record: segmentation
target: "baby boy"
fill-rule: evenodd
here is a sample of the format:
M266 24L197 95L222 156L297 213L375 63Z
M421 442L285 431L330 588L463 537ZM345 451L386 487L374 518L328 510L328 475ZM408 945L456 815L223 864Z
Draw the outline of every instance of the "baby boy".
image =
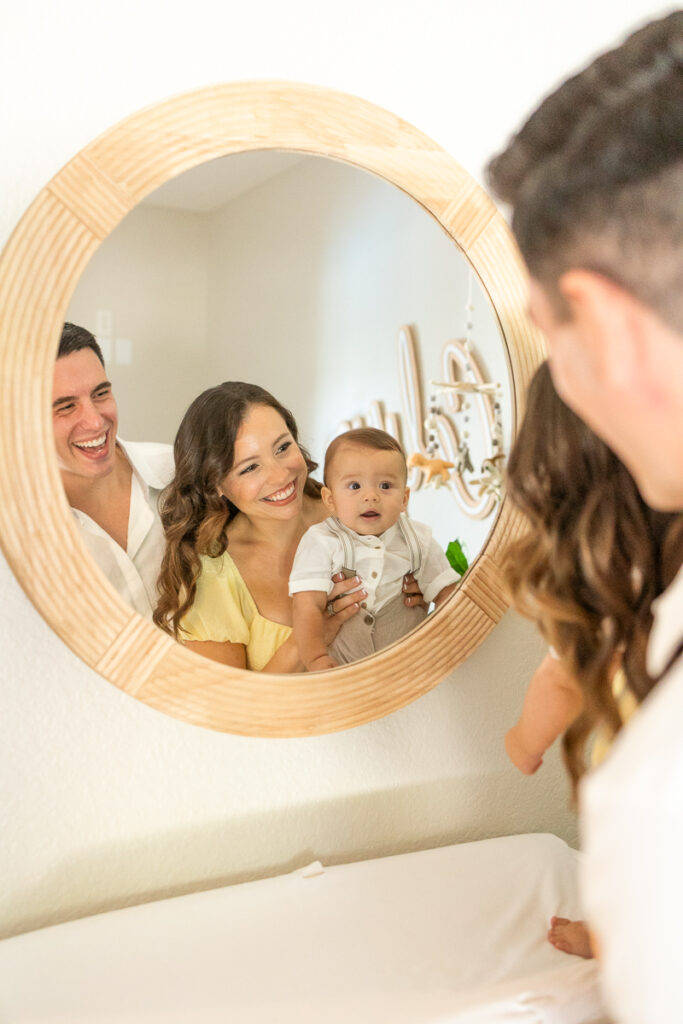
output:
M452 593L459 578L426 525L409 520L405 512L409 495L405 457L399 443L386 432L373 428L361 428L344 433L333 440L326 453L322 499L331 517L309 529L299 543L290 578L289 592L293 599L294 632L301 657L308 670L319 671L364 657L392 643L416 626L427 615L425 606L406 608L403 598L403 578L412 572L420 587L426 606L433 602L438 606ZM330 576L342 571L346 577L358 575L367 594L358 613L344 623L328 651L323 638L324 619L334 608L328 608Z

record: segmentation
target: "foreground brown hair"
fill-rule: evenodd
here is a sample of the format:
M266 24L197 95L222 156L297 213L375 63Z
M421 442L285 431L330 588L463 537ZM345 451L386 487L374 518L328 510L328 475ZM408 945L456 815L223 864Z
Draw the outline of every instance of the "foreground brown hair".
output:
M323 479L327 485L332 463L339 449L347 445L353 445L381 451L393 451L399 454L405 463L405 454L399 442L389 433L374 427L363 427L349 430L337 436L328 446L325 456Z
M200 556L220 557L228 547L227 526L239 510L219 493L219 487L233 466L235 439L249 408L254 405L268 405L280 414L303 455L309 471L304 493L317 499L322 486L309 475L317 466L298 442L298 429L292 413L278 402L271 394L258 386L241 382L225 382L203 392L191 403L181 423L174 443L175 475L160 497L160 514L166 537L166 547L158 581L159 599L152 618L156 624L177 638L182 618L193 603L201 565Z
M616 663L623 663L629 689L640 703L655 683L647 672L645 661L647 641L652 622L651 603L668 581L662 564L666 532L681 517L652 511L644 502L631 475L617 457L557 396L547 363L542 364L530 384L526 413L508 465L508 492L514 504L527 516L529 531L508 550L504 570L506 583L516 609L534 621L579 684L584 698L584 711L564 736L565 759L574 787L584 770L586 741L597 724L605 724L615 734L622 724L610 687Z

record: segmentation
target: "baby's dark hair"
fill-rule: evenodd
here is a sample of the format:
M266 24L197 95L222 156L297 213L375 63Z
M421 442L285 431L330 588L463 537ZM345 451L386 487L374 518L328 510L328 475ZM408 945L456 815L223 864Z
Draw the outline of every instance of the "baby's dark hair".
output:
M339 435L331 442L326 451L324 467L324 481L327 486L331 467L334 459L342 447L351 446L363 447L377 451L393 451L400 455L405 467L405 454L398 440L385 431L371 427L363 427L347 431Z

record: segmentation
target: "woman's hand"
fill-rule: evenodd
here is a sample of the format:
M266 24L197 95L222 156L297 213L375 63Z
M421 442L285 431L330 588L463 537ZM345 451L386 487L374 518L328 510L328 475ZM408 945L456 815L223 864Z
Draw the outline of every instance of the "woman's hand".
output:
M421 607L428 608L419 586L412 573L408 573L404 578L403 583L404 603L406 607Z
M336 636L341 626L360 610L360 604L367 596L367 591L357 588L363 584L359 576L346 579L340 571L331 578L335 584L328 596L327 609L324 624L324 637L325 645L329 646Z

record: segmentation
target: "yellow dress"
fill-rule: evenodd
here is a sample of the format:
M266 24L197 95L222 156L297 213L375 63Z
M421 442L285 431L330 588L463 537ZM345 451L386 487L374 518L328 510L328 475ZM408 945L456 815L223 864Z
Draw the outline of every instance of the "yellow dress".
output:
M202 556L194 603L181 622L181 640L225 642L240 644L245 647L247 668L258 671L264 667L291 634L291 627L266 619L260 614L250 593L228 551L218 558Z

